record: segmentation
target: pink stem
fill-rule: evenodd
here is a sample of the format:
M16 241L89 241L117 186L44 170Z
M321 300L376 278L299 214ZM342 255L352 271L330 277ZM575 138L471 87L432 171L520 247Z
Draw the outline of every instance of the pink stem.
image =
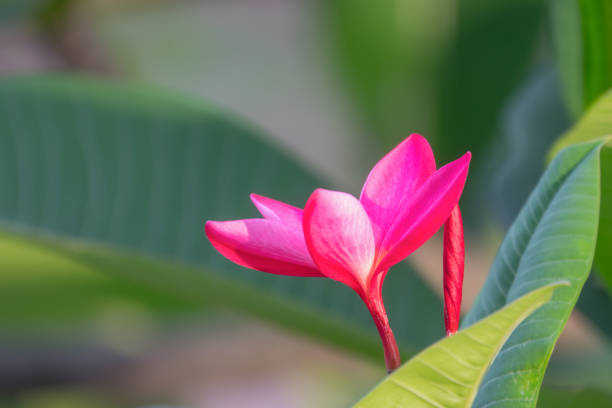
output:
M465 257L463 227L460 209L458 204L452 211L444 227L443 281L444 291L444 318L446 330L448 336L455 334L459 326L462 295L462 289L464 273L464 255Z
M391 373L401 365L400 355L396 340L393 334L382 299L381 286L385 273L378 273L377 280L375 277L375 284L370 292L370 296L366 299L364 299L373 319L381 338L384 352L385 363L387 368L387 372Z

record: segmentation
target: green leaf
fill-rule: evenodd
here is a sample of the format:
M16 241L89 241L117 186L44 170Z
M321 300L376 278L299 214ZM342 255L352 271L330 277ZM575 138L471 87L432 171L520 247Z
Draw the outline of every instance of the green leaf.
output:
M601 156L601 212L599 222L599 232L595 257L595 265L600 275L612 294L612 252L608 249L612 247L612 149L603 149ZM573 128L560 137L549 152L549 159L553 157L563 148L574 144L612 136L612 90L602 95L589 109Z
M538 308L550 300L555 289L568 282L544 286L521 297L502 309L472 326L434 344L414 357L386 379L358 403L356 407L430 407L449 408L470 407L485 373L492 361L515 328Z
M559 138L551 148L548 154L548 159L551 160L563 149L568 146L575 144L602 138L606 136L612 135L612 89L601 96L573 127Z
M491 209L504 226L509 226L516 217L544 170L546 164L542 159L554 141L569 128L569 118L564 108L558 77L553 69L548 68L535 70L509 103L505 112L502 126L505 142L499 145L490 159L489 165L492 182L488 183L491 187L488 201ZM583 288L577 306L589 319L608 335L612 335L612 299L596 276L591 276Z
M247 195L253 191L301 206L315 187L327 185L294 163L290 157L262 142L258 132L230 116L180 96L122 83L70 78L2 78L0 82L0 221L9 234L0 240L0 257L5 260L0 279L3 333L27 331L41 335L54 325L89 324L114 301L134 302L153 316L198 313L212 306L227 306L259 316L361 353L379 358L382 354L373 323L361 301L348 287L327 279L285 277L256 272L232 264L212 249L202 230L206 219L238 219L258 216ZM405 263L389 274L384 294L393 326L404 352L409 354L443 335L441 302Z
M612 85L612 27L609 23L612 16L612 4L607 0L549 0L554 38L566 96L571 111L576 118Z
M569 280L572 286L556 291L552 301L518 326L495 360L480 387L474 407L495 406L532 407L537 399L538 393L551 352L576 302L585 281L590 273L597 236L600 202L600 155L605 142L597 141L575 145L563 150L550 165L534 190L502 243L487 279L472 308L464 320L465 327L472 324L536 287L563 279Z
M147 330L155 329L150 323L161 323L172 317L203 317L202 313L213 307L223 306L259 317L323 340L329 343L370 356L378 356L380 347L375 336L364 332L361 327L336 315L325 308L309 307L272 291L258 288L245 282L230 279L205 268L164 260L81 241L4 233L0 237L0 251L5 267L0 275L0 318L3 328L3 338L57 338L69 342L83 338L112 336L113 327L105 327L106 317L119 315L127 318L128 324L135 323Z

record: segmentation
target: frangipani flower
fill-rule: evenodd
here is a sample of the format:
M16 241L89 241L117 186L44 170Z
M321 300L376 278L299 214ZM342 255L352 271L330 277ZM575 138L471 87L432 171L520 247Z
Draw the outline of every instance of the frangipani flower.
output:
M306 277L327 277L348 285L362 298L371 314L382 340L386 364L390 373L400 365L398 348L390 327L382 299L382 285L388 269L404 259L429 239L448 220L451 227L446 229L445 244L445 299L452 303L444 308L448 334L452 334L458 327L461 293L461 282L455 282L459 275L463 276L463 237L458 202L466 180L471 156L470 152L437 170L431 147L422 136L413 134L402 142L375 165L366 179L359 199L347 193L322 189L315 190L309 198L303 210L272 199L252 194L251 199L264 218L217 222L208 220L205 227L206 233L213 246L228 259L242 266L269 273Z

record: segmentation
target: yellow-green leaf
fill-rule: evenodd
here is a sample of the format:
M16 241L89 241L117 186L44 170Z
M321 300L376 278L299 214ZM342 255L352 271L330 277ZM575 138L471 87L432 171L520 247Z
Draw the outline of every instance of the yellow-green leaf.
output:
M564 281L537 289L523 296L507 306L472 326L436 343L417 355L387 378L357 404L357 408L380 407L435 407L439 408L470 407L475 397L485 372L505 342L516 327L527 317L551 298L554 290L560 286L569 284Z

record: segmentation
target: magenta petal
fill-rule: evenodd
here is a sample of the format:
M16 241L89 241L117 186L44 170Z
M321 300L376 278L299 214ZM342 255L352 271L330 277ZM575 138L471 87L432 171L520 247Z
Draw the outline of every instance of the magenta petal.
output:
M265 272L283 275L300 276L323 276L318 270L307 250L301 228L291 228L279 222L265 219L245 219L247 220L224 221L220 222L212 221L206 222L205 231L211 243L222 255L239 265Z
M417 134L413 134L406 139L380 160L370 172L364 184L360 198L362 204L371 220L377 245L379 245L387 232L396 219L403 203L412 198L416 192L423 184L436 170L434 155L429 144L425 138Z
M298 208L274 199L255 194L251 194L250 197L256 207L263 217L267 219L279 221L289 226L299 226L301 229L303 210Z
M305 207L303 219L304 235L309 251L322 274L330 278L347 284L363 296L368 286L368 281L375 254L375 247L374 238L370 221L360 202L350 194L322 189L317 189L310 197Z
M454 207L458 204L467 176L471 155L469 152L460 158L442 167L431 176L401 210L396 221L392 226L382 243L379 254L379 265L376 270L385 270L404 259L436 233L448 218Z

